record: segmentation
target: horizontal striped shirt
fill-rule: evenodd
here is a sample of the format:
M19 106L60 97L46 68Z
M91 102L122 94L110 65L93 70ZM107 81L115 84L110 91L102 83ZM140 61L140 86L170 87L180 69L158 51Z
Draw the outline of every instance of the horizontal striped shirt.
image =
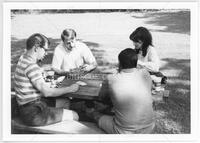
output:
M44 79L43 76L43 71L31 57L24 54L20 57L15 71L14 78L14 82L16 94L18 104L22 105L35 100L41 96L41 92L37 89L35 87L33 84L33 82L39 79Z

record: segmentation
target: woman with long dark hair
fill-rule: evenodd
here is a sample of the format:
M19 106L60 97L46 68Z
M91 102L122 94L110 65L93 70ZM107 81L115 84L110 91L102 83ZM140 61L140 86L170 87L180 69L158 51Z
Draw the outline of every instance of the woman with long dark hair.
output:
M138 66L141 66L147 69L148 71L153 72L158 72L159 70L159 63L160 61L157 52L152 43L152 36L148 29L144 27L138 27L129 37L132 42L133 40L133 43L138 54Z
M152 41L152 36L150 32L147 28L143 27L139 27L134 31L133 31L129 38L133 43L137 52L138 58L138 60L137 67L142 68L146 68L149 72L151 75L155 75L157 77L161 77L161 82L162 84L166 84L167 80L167 77L162 74L159 70L160 66L160 60L158 56L158 54L154 46L153 45ZM157 79L156 77L155 79Z

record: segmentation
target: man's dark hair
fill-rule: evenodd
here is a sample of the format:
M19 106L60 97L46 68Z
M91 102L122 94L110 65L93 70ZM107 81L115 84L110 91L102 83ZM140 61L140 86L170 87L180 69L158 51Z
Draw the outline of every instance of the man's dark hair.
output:
M137 53L135 49L128 48L126 49L122 51L121 51L118 57L120 68L122 69L135 68L137 65L138 58Z
M147 50L150 44L152 47L152 36L148 29L144 27L139 27L134 31L133 32L129 37L131 41L132 40L134 42L139 42L139 40L143 42L142 49L142 55L145 57L147 53Z
M63 31L61 35L61 38L63 42L66 38L75 38L76 37L76 33L75 30L71 29L67 29L63 30Z
M49 46L50 42L48 38L42 34L38 33L36 33L32 35L27 39L26 44L26 49L29 50L34 46L39 47L37 46L44 47L45 43L45 42L49 42L48 43Z

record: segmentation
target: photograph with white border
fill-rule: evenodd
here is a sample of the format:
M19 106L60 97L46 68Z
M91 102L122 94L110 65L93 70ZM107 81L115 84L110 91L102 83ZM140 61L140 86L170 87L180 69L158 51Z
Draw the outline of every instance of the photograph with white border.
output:
M198 24L198 2L73 2L16 2L5 2L3 6L3 94L3 141L10 141L126 141L191 141L197 139L199 107L198 86ZM128 61L131 54L137 58L136 65ZM145 50L143 46L150 41ZM100 95L108 95L112 95L108 98ZM145 81L139 77L145 77Z

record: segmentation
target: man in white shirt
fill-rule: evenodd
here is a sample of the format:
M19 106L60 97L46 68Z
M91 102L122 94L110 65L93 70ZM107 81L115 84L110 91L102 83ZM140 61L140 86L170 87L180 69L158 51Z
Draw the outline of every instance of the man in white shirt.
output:
M52 64L52 68L57 74L61 75L65 75L73 71L79 71L88 72L96 68L97 64L95 58L92 53L90 49L87 46L87 45L81 42L76 40L76 32L72 29L65 29L62 33L61 35L62 43L60 43L55 49Z

